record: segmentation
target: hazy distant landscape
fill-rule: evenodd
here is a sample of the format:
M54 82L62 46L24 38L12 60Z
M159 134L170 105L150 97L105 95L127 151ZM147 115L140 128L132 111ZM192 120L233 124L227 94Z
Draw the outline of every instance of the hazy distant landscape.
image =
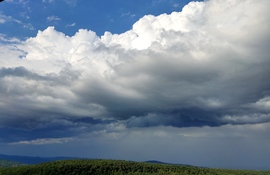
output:
M0 174L3 175L67 175L128 175L269 175L270 171L262 171L240 170L236 170L214 169L199 167L179 165L165 164L152 163L146 162L137 162L118 160L63 160L59 161L56 161L44 163L36 165L25 165L17 166L19 165L4 167L0 168Z
M76 159L80 159L79 158L71 157L42 157L34 156L36 157L28 156L11 155L8 155L0 154L0 160L4 160L8 161L15 162L23 164L38 164L46 162L56 161L61 160Z
M24 165L24 164L17 162L8 160L4 160L0 159L0 167L9 167L20 166Z

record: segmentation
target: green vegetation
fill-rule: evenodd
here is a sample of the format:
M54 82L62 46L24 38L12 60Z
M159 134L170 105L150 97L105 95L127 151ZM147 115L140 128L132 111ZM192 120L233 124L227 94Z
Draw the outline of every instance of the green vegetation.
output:
M190 166L170 165L163 164L143 163L126 161L104 160L66 160L64 161L58 161L28 166L21 166L9 168L0 168L0 175L57 175L269 175L270 171L257 171L235 170L229 170L215 169L195 167Z

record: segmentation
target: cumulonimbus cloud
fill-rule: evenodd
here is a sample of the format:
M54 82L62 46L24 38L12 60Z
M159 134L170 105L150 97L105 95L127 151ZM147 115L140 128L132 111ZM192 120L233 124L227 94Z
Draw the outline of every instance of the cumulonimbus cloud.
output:
M134 24L132 29L122 34L113 34L107 31L100 38L92 31L81 29L73 36L68 36L58 31L53 27L38 32L37 36L17 44L1 45L1 49L0 92L0 120L5 123L12 123L17 118L36 121L29 125L22 123L24 127L37 127L41 123L57 118L65 118L69 119L90 117L99 120L121 121L128 127L142 127L162 125L178 127L233 124L261 123L270 121L269 109L270 85L269 72L270 20L269 7L270 1L266 0L253 1L249 0L211 0L203 2L192 2L185 6L182 11L157 16L147 15Z

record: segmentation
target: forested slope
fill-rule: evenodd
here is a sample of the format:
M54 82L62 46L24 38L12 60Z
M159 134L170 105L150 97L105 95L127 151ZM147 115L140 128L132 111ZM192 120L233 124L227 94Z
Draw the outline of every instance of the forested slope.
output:
M45 163L37 165L15 167L9 168L0 168L0 175L64 175L149 175L153 174L158 175L269 175L270 171L256 171L234 170L227 170L204 168L194 167L190 166L170 165L147 163L143 163L126 161L106 160L68 160L66 161L60 161Z

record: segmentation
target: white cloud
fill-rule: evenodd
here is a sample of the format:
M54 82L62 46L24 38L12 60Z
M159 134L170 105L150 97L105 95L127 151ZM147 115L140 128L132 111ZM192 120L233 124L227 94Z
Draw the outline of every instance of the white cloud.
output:
M2 17L0 20L0 23L5 23L5 21Z
M11 38L7 38L5 35L1 34L0 34L0 41L4 42L13 43L21 43L21 41L17 38L13 37Z
M58 17L53 15L54 16L49 16L47 17L47 21L58 21L62 20Z
M64 0L64 2L72 6L75 6L77 4L77 0Z
M124 13L120 16L123 17L127 16L132 18L136 16L135 14L132 14L129 12L125 13Z
M134 123L148 122L151 117L151 125L162 125L161 122L154 121L155 118L162 119L166 125L185 126L185 122L203 123L195 126L234 123L266 122L270 120L267 114L256 111L251 111L255 108L247 105L258 102L262 106L260 99L269 96L269 51L269 13L266 7L270 5L268 0L253 1L249 0L237 1L225 1L214 0L203 2L192 2L183 8L183 12L174 12L157 16L147 15L134 24L132 29L122 34L114 34L107 32L99 38L93 31L80 30L73 36L69 37L51 27L38 32L37 36L28 39L15 47L5 46L0 52L6 59L0 61L2 66L13 70L2 70L5 75L1 79L2 96L9 96L10 101L5 108L20 105L22 110L39 111L48 110L48 115L55 113L62 115L70 114L98 118L111 118L128 121L135 118ZM25 76L15 76L15 72L20 70L13 67L24 67ZM32 106L27 107L21 102L26 101ZM24 55L23 59L15 59ZM18 82L22 88L17 88ZM49 19L58 19L54 17ZM148 126L144 124L139 126Z
M3 24L7 22L12 21L12 17L11 16L7 16L3 14L0 12L0 24Z
M35 29L32 24L28 23L25 23L19 20L14 19L13 21L19 24L24 28L28 28L30 30L35 30Z
M33 25L29 23L25 23L19 20L14 18L11 16L7 16L3 14L0 12L0 24L3 23L1 24L6 23L16 23L20 25L24 28L29 28L27 29L32 30L36 29L32 26Z
M73 140L72 138L41 138L43 139L39 139L27 141L22 141L10 143L10 145L40 145L55 144L61 144L66 143Z
M43 3L54 3L56 1L54 0L42 0Z
M174 5L173 3L173 8L177 8L181 6L177 3L175 3Z
M76 23L71 23L73 24L67 24L66 27L72 27L76 26Z
M256 102L257 103L252 104L252 106L253 106L260 109L270 111L270 97L268 96L266 97L265 97Z
M19 4L20 3L24 4L29 3L29 0L19 0Z

